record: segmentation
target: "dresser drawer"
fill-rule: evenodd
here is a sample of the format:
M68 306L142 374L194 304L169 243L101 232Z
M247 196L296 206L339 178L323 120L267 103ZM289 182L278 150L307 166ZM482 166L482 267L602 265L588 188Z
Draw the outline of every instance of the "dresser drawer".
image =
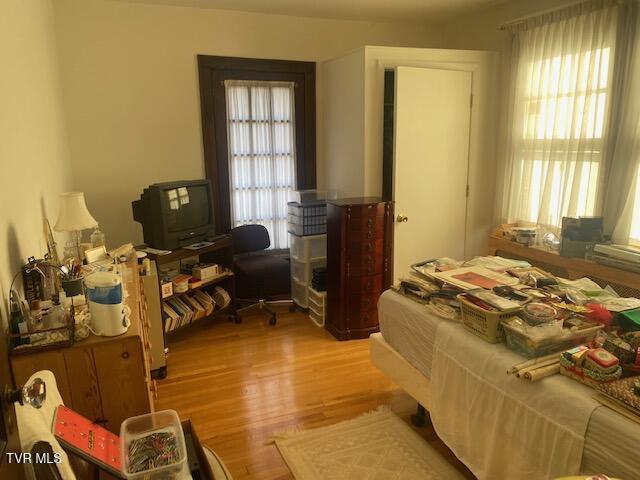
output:
M372 204L352 205L347 207L346 214L352 219L356 218L369 217L384 216L385 210L385 203L376 203Z
M372 292L364 292L352 294L348 297L347 303L348 307L348 311L351 313L360 311L361 312L368 311L373 309L377 309L378 300L381 294L380 290Z
M370 227L359 225L349 226L347 234L348 239L352 241L356 241L367 242L379 240L384 238L384 224L380 224Z
M351 218L348 222L348 230L351 231L367 230L383 228L385 223L385 216L372 216L370 217L363 217Z
M377 255L374 253L355 253L347 256L347 276L374 275L383 273L384 267L384 263L381 255Z
M378 274L376 275L347 277L347 291L349 294L364 293L373 293L381 291L383 282L383 274Z
M368 239L356 238L358 239L349 239L346 245L346 253L348 256L357 254L362 255L367 255L380 256L382 259L384 255L384 238Z
M350 328L355 329L364 329L378 326L378 314L377 307L373 307L366 310L355 309L348 309L348 321Z

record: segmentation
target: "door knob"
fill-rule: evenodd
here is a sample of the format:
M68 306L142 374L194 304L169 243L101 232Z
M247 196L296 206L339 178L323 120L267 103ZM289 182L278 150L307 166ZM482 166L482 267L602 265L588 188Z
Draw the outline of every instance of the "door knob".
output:
M400 223L405 223L408 221L408 217L404 215L400 214L399 214L396 219L397 222Z

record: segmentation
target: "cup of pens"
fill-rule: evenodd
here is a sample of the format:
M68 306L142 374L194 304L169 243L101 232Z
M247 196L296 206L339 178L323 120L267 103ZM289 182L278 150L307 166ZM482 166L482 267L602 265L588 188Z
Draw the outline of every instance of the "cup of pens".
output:
M80 274L80 263L74 259L70 259L61 269L64 274L61 280L61 286L67 297L71 297L85 293L83 292L83 280Z
M122 466L123 473L127 479L143 480L168 479L181 480L185 478L190 478L187 462L187 456L183 431L178 414L172 410L165 410L126 419L121 425L120 433L121 449L123 461Z
M80 277L76 278L63 278L61 281L62 288L68 298L76 296L84 293L83 290L83 279Z

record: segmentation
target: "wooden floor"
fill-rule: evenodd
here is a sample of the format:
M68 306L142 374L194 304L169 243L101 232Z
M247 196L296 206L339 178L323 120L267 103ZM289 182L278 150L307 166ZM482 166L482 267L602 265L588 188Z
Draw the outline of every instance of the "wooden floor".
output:
M238 325L224 320L209 321L178 333L169 339L168 377L160 382L157 409L174 409L184 418L190 418L203 443L212 448L225 462L235 479L287 479L292 477L275 446L267 443L272 433L294 426L310 428L331 424L355 417L382 404L390 405L393 411L406 421L415 410L416 403L370 364L367 340L339 342L323 329L316 327L303 313L286 313L278 314L278 324L274 327L268 326L267 317L259 313L243 316L243 323ZM474 478L437 437L431 426L415 430L469 478Z

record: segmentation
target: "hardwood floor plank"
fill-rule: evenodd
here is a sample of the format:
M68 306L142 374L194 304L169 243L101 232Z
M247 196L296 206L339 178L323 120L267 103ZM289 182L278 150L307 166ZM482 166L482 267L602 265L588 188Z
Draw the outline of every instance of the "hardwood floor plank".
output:
M274 433L291 428L315 428L349 419L386 404L407 423L416 406L415 401L391 382L369 362L368 340L339 342L323 329L316 327L304 313L278 313L278 324L274 327L268 325L268 317L259 313L245 316L241 325L221 320L206 321L169 337L168 377L158 383L159 394L156 409L175 409L182 418L190 418L203 443L213 449L224 461L235 479L283 480L293 478L277 449L270 441ZM432 427L413 429L468 478L474 478L438 438Z

